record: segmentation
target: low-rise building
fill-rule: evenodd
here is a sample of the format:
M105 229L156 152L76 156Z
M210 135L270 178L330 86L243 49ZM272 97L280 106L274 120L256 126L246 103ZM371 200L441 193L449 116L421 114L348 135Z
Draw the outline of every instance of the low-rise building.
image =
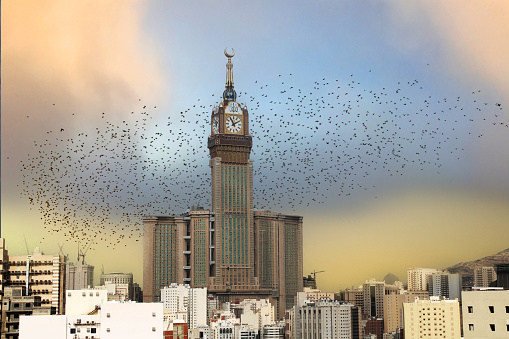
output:
M485 338L504 338L509 336L509 290L504 290L501 288L475 288L471 291L465 291L462 293L463 297L462 305L463 323L463 330L464 338L478 339Z

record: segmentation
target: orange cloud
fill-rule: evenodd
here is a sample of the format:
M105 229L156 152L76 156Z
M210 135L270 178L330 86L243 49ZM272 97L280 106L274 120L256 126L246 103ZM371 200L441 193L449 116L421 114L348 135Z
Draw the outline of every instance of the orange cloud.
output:
M160 94L165 76L162 71L157 49L141 28L144 9L141 2L135 1L114 0L97 2L56 0L48 1L27 0L3 2L2 7L2 57L3 95L10 110L18 110L26 105L20 98L36 101L37 105L44 101L38 95L41 91L50 100L77 106L85 105L89 108L118 109L118 105L139 97L145 100L152 100ZM31 90L34 97L26 95L26 90Z

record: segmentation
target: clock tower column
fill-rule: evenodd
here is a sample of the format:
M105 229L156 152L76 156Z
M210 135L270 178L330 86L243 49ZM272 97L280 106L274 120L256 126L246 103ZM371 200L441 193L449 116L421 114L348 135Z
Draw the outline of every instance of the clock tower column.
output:
M233 76L231 59L234 55L234 51L230 55L225 49L225 55L228 59L227 65L226 84L222 100L218 106L213 108L211 120L211 134L208 139L208 146L210 153L210 158L212 193L212 210L215 215L215 229L211 251L211 259L210 280L209 285L212 292L240 292L259 289L258 279L255 277L253 203L253 167L250 155L252 144L252 139L249 133L249 117L247 107L237 103L233 82Z

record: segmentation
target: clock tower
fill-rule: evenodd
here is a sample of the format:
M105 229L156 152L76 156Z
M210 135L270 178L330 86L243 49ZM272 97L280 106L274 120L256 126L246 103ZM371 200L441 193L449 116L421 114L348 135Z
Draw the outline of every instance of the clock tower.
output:
M239 104L236 100L236 94L233 81L233 65L231 60L234 55L234 50L230 55L225 49L224 54L228 59L226 77L226 84L221 103L212 109L211 124L211 134L208 139L208 146L210 153L210 158L212 193L212 210L215 220L215 228L212 236L213 246L211 250L210 287L212 291L223 292L240 292L258 289L259 285L258 280L255 276L254 224L253 217L253 166L250 154L253 139L249 133L249 117L247 107Z

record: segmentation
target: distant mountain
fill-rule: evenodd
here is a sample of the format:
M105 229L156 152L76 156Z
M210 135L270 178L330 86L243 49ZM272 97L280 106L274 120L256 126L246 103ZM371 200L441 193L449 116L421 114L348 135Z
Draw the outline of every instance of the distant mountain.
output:
M395 275L391 273L388 273L384 278L385 283L391 285L395 283L396 281L400 281L400 279Z
M494 266L495 263L509 263L509 248L496 254L472 261L466 262L462 262L450 267L446 268L445 270L451 273L469 274L473 274L475 268L485 266Z

